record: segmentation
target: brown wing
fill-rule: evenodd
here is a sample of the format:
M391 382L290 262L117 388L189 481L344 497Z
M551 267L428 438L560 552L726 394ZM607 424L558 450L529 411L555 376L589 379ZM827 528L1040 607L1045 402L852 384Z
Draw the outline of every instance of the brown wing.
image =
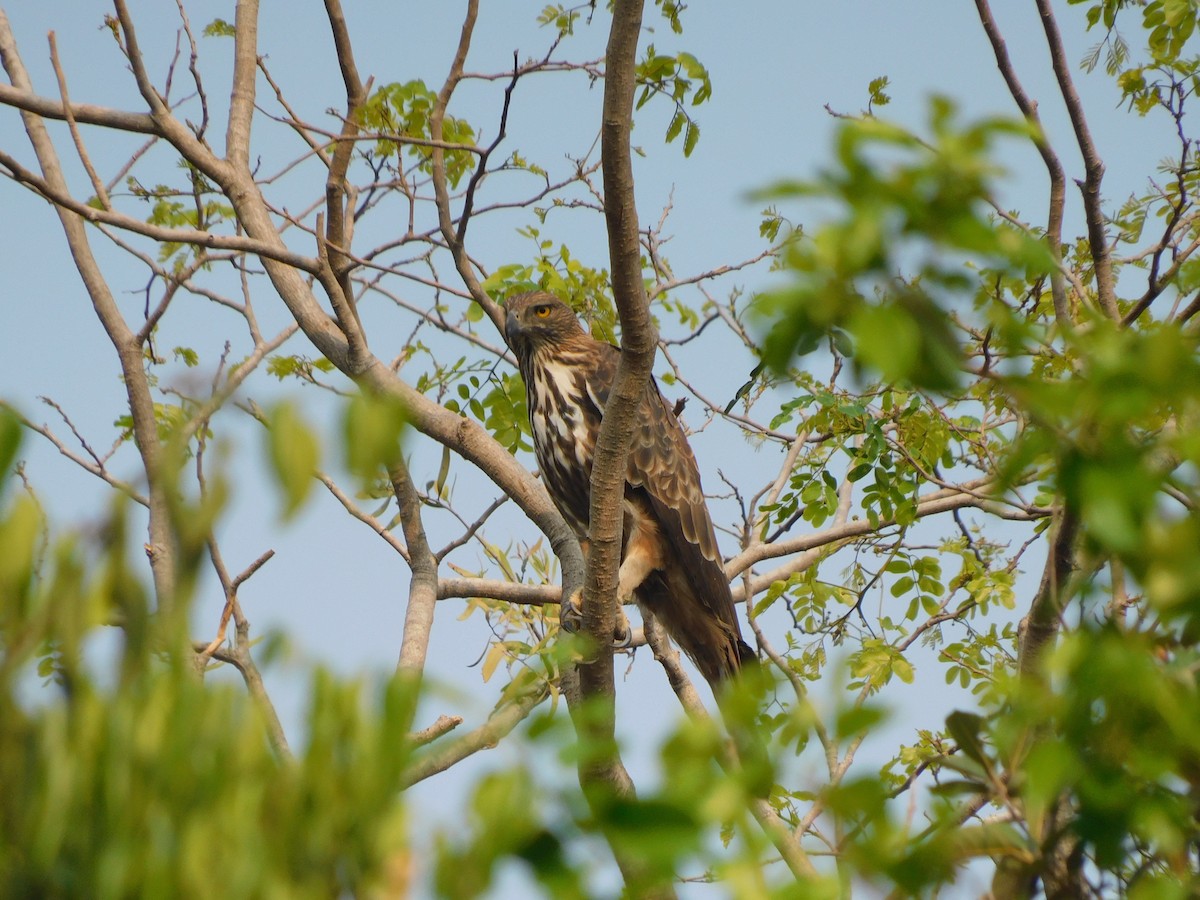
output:
M684 542L698 551L705 561L716 566L722 573L720 580L725 584L721 559L700 481L697 463L681 426L653 381L648 387L648 395L643 404L641 421L635 434L629 460L627 479L632 486L644 488L666 517Z
M651 500L664 511L657 514L678 536L681 541L720 571L720 581L729 591L700 480L697 463L680 424L652 377L639 413L639 424L635 432L627 469L627 483L636 488L643 488ZM595 376L588 379L589 399L597 411L602 413L614 378L620 351L611 345L600 344Z
M742 640L732 597L703 492L696 460L677 417L652 378L642 405L628 461L626 499L636 514L652 516L666 544L659 556L665 561L662 569L652 573L635 593L638 600L650 609L713 685L737 672L743 660L753 658L753 652ZM588 380L592 403L603 410L619 356L617 349L605 344L596 378Z
M637 595L663 622L669 633L693 660L713 687L739 670L742 662L754 654L742 640L734 605L701 485L697 464L686 437L672 411L652 381L644 408L644 415L634 439L627 478L631 490L644 493L668 545L663 556L666 562L661 572L652 573Z

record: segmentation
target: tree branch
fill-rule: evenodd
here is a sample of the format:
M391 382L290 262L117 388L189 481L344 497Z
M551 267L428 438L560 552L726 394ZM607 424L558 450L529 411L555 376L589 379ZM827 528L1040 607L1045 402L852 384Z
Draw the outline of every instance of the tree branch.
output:
M893 520L881 519L878 525L872 525L868 518L843 521L821 531L771 543L754 544L729 560L725 566L727 577L733 578L759 561L797 553L802 555L778 568L753 578L751 590L756 594L771 584L807 567L817 558L812 553L831 544L877 532L880 528L894 524ZM918 500L915 516L921 518L966 507L978 507L1000 517L1021 520L1041 519L1048 513L1037 510L1022 510L1006 511L1002 503L986 496L986 490L991 479L981 478L958 486L929 492ZM734 588L735 599L743 599L744 588Z
M443 142L445 117L451 97L463 75L463 70L478 13L478 0L468 0L467 10L461 31L459 43L447 77L438 95L430 120L430 134L435 144L431 152L432 178L441 234L453 258L458 272L471 295L489 317L498 331L504 333L504 313L485 291L476 276L474 266L467 253L461 237L465 232L465 220L456 229L450 207L449 189L446 173L444 148L438 145ZM478 165L487 163L485 157Z
M13 85L0 83L0 104L43 117L65 122L70 116L80 123L99 126L125 132L159 135L159 130L153 118L143 113L136 113L81 103L70 104L70 110L66 109L62 101L41 96Z
M398 459L390 468L389 476L398 505L408 551L411 574L398 671L419 675L424 671L425 662L438 594L437 562L429 548L421 518L421 504L405 463Z
M688 715L696 719L708 720L709 716L695 688L682 665L678 651L672 646L660 624L652 615L644 614L646 639L656 660L663 666L672 687ZM799 879L812 879L817 873L808 855L800 845L799 840L765 799L751 796L748 801L750 812L770 839L795 877ZM718 763L726 772L735 770L738 766L736 749L732 741L727 741L718 755Z
M402 787L408 787L448 769L474 753L494 747L540 704L550 696L548 688L542 685L523 694L511 701L502 701L483 724L449 744L430 751L418 757L409 768L402 781Z
M258 0L238 0L235 10L234 35L234 61L230 105L226 134L226 160L236 167L249 167L251 129L255 107L257 66L257 44Z
M430 743L451 731L463 722L462 716L452 716L442 715L431 725L420 731L411 734L410 739L414 746L423 746Z
M581 738L605 750L581 759L579 770L580 783L594 807L596 787L607 786L622 796L633 797L635 789L622 763L615 741L615 699L612 642L617 616L617 576L621 550L626 462L641 401L645 397L657 344L640 269L640 247L629 139L632 121L636 55L642 17L642 0L615 0L608 44L601 128L601 155L613 293L621 323L621 354L597 439L591 475L589 547L582 605L583 628L590 639L587 657L577 668L582 698L591 706L586 716L575 716ZM611 842L618 865L630 890L643 883L640 868ZM636 888L654 896L675 896L670 886Z
M17 182L24 184L54 205L91 222L107 225L144 236L161 243L184 243L206 248L250 253L271 259L314 275L320 267L316 259L292 252L281 243L264 242L236 235L223 235L195 229L174 228L155 225L114 210L95 208L74 198L65 184L57 184L26 169L12 156L0 150L0 162Z
M90 160L71 107L66 77L59 58L55 33L51 31L48 36L52 64L56 74L65 117L80 160L92 184L95 195L104 208L109 208L111 204L107 191Z
M153 399L144 365L142 344L123 318L90 247L83 220L69 209L56 204L55 209L62 225L73 260L91 300L93 307L118 355L133 423L134 438L147 476L149 507L149 540L147 546L159 609L168 609L174 600L175 588L176 542L170 519L170 502L164 482L162 448L158 439ZM56 194L68 197L69 191L54 146L40 117L31 112L22 111L21 116L47 185ZM32 86L16 46L7 16L0 9L0 60L15 88L32 94Z
M324 239L327 243L326 256L330 276L326 285L339 322L349 341L351 355L357 360L365 360L367 351L366 340L354 301L354 293L350 275L354 265L342 248L350 249L353 215L347 215L347 208L353 209L354 193L348 186L346 178L358 130L358 112L368 95L359 76L346 23L339 0L324 0L347 97L347 109L342 129L331 159L325 187L326 229Z
M1007 51L1006 43L994 19L988 0L976 0L977 12L993 50L998 67L1010 93L1022 114L1033 130L1031 138L1047 170L1050 182L1046 239L1056 264L1050 276L1055 317L1061 327L1069 327L1072 323L1070 307L1067 299L1063 274L1061 270L1062 256L1062 232L1065 202L1065 177L1061 163L1045 135L1035 103L1030 100L1019 80Z
M482 597L506 602L533 605L559 605L563 591L556 585L548 584L536 585L482 578L440 578L438 582L438 599L467 598Z
M1050 54L1052 66L1084 161L1085 179L1081 185L1090 249L1095 271L1098 304L1104 315L1115 321L1120 321L1115 292L1115 281L1105 227L1105 219L1101 203L1101 184L1105 167L1099 156L1087 123L1082 103L1075 88L1055 17L1049 0L1036 0Z
M1078 515L1069 508L1061 512L1054 527L1053 537L1040 584L1029 611L1019 625L1018 669L1023 677L1037 677L1037 669L1045 649L1050 645L1060 629L1062 613L1069 595L1068 587L1075 565L1075 540L1079 526Z

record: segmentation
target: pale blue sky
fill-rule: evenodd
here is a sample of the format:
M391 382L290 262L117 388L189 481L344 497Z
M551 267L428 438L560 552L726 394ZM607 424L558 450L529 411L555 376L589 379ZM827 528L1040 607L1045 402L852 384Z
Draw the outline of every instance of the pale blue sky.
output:
M961 0L848 0L839 4L783 0L744 4L691 4L678 38L649 10L647 43L691 51L710 68L714 98L696 111L703 135L692 158L684 160L678 144L663 148L664 111L650 111L634 135L650 154L637 162L639 209L646 225L673 196L668 253L677 273L698 271L758 253L758 204L747 195L779 178L814 178L830 158L831 109L855 113L865 107L869 80L887 74L893 103L879 113L920 128L931 92L954 97L967 117L1014 113L972 5ZM406 583L404 566L389 549L320 491L299 523L277 529L275 495L254 465L238 482L237 500L222 533L229 565L237 570L270 546L278 555L247 586L242 601L258 632L284 629L292 642L291 658L267 671L267 682L294 737L301 728L305 673L312 662L375 676L390 670L398 651ZM114 357L69 261L57 220L47 205L7 181L0 184L0 395L64 431L35 397L47 395L62 403L85 434L103 446L123 403ZM39 93L56 95L45 32L54 29L74 100L139 110L141 101L108 35L100 29L104 6L61 0L7 5L20 47ZM346 2L360 70L380 83L418 78L440 85L460 27L461 3L382 3ZM260 50L302 114L314 120L344 103L320 3L263 4ZM577 77L528 79L517 88L506 147L561 164L562 154L585 151L597 124L602 88ZM1102 74L1086 77L1076 70L1098 146L1109 167L1105 193L1111 200L1138 190L1170 131L1162 121L1139 122L1117 109L1117 91ZM457 622L458 603L441 608L431 647L431 672L454 688L425 706L429 722L440 712L462 712L473 725L491 709L497 684L481 685L473 664L487 641L480 621ZM1050 68L1034 6L997 1L995 5L1025 88L1040 101L1043 120L1060 147L1069 178L1083 176L1060 102L1050 88ZM99 515L107 491L33 435L24 447L28 473L59 526ZM677 704L647 657L640 656L622 689L621 721L636 778L653 781L655 764L639 732L660 731L677 713ZM467 70L496 71L509 65L512 52L539 54L548 38L533 22L543 3L485 2ZM159 350L186 342L200 353L208 376L234 320L192 299L168 316ZM889 734L907 739L916 727L936 727L959 696L942 688L941 671L928 667L930 679L894 693L905 715ZM1012 144L1004 158L1015 176L998 199L1039 225L1044 219L1045 174L1031 148ZM776 456L754 458L732 430L711 429L694 441L707 488L718 490L717 469L751 465L773 470ZM542 232L591 264L603 267L606 251L602 222L593 215L552 216ZM162 72L174 46L174 4L133 2L152 72ZM471 776L519 753L515 746L484 753L459 773L413 792L413 803L446 809ZM508 228L472 235L472 253L489 267L528 259L528 245ZM495 132L495 93L469 84L451 109L489 136ZM144 275L106 250L102 263L130 316L140 307ZM718 395L732 396L747 368L698 359L695 378ZM228 42L204 40L209 93L218 109L227 94ZM1077 62L1097 37L1081 33L1082 7L1058 4L1070 59ZM113 172L136 142L109 143L93 128L88 142L101 173ZM32 159L15 114L0 109L0 144L30 165ZM575 39L584 49L571 56L599 57L606 39L600 22ZM375 350L387 360L397 353L404 335L371 330ZM286 133L262 123L255 144L269 158ZM212 15L232 19L232 3L206 3L193 12L197 29ZM760 289L774 277L761 268L720 285ZM286 321L278 299L259 294L258 311L271 324ZM239 457L259 455L254 428L236 427ZM200 621L214 623L220 607L212 597L200 599ZM312 195L318 183L296 176L297 202ZM297 338L289 352L312 352ZM1079 230L1077 217L1068 219L1068 236ZM133 476L133 459L118 469Z

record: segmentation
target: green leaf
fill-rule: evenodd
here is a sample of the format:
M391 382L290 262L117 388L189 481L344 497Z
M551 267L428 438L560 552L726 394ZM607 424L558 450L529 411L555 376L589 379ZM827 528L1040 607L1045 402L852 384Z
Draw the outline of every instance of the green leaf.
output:
M405 412L401 404L392 397L360 393L351 398L347 405L343 422L347 468L368 484L385 469L396 462L400 451L401 438L406 422Z
M199 358L197 353L193 349L185 347L175 347L172 352L174 357L182 362L189 368L196 367L199 363Z
M853 483L859 481L872 472L874 467L871 463L859 463L851 468L847 474L847 480Z
M890 83L888 76L882 76L871 80L868 86L869 98L869 105L873 107L878 106L882 107L890 103L891 98L884 90Z
M294 406L287 401L276 405L267 415L268 437L268 448L270 467L283 493L283 516L289 519L298 511L311 490L320 459L320 446L313 431L304 421Z
M20 447L23 436L21 421L17 414L6 405L0 402L0 495L9 481L9 474Z
M792 587L801 581L801 576L793 574L786 580L775 581L770 586L764 596L755 606L751 617L756 618L767 610L773 605Z
M681 111L677 111L670 122L666 133L665 140L669 143L676 139L682 131L686 122L686 118Z
M852 674L873 690L877 690L887 684L894 675L906 683L911 683L914 677L913 667L900 651L878 638L868 638L863 641L861 649L851 656L850 664Z
M991 763L986 754L982 737L984 721L978 714L961 711L955 711L946 718L947 729L958 745L960 750L969 758L980 765L986 771L990 771Z
M236 37L236 31L233 25L222 19L218 18L211 21L203 30L203 35L207 37Z
M888 715L883 707L868 705L853 706L838 712L835 727L835 734L840 739L851 737L870 731L887 719Z

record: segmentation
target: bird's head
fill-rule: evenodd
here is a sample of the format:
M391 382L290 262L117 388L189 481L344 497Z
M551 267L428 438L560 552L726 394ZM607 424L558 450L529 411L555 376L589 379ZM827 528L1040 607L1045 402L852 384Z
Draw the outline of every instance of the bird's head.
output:
M559 299L546 292L534 291L509 298L506 304L506 318L505 335L508 345L520 356L534 353L538 348L568 342L583 334L583 330L573 311Z

